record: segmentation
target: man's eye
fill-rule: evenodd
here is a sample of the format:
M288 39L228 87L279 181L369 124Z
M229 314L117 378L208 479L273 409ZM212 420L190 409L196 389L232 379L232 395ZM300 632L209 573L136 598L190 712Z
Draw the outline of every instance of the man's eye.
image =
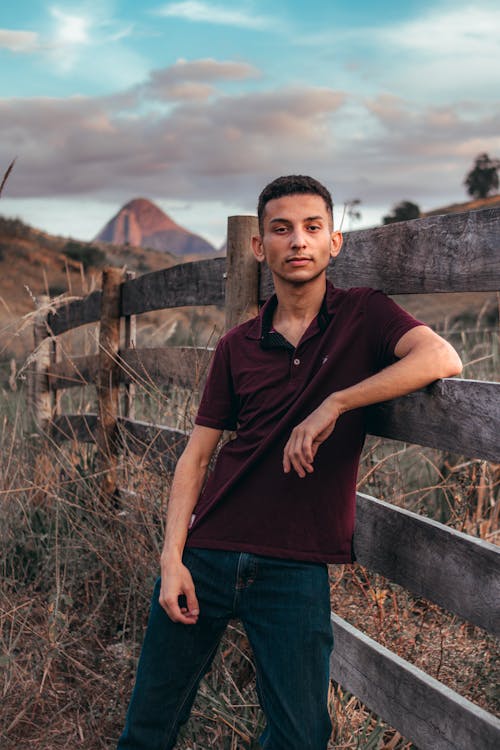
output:
M286 227L282 226L278 226L274 228L275 233L283 233L286 231Z
M316 231L320 229L320 226L318 225L309 225L308 228L311 231Z

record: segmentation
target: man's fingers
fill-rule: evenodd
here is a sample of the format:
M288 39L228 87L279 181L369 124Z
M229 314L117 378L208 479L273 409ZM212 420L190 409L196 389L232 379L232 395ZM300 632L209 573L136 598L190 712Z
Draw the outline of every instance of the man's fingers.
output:
M293 430L289 440L286 445L284 451L283 464L285 473L288 473L292 467L301 478L305 477L306 473L310 473L314 470L312 464L315 453L313 449L313 442L312 437L299 426Z
M197 598L195 592L194 585L192 590L186 592L187 610L188 614L193 617L197 617L199 613L199 606Z
M160 593L159 602L169 617L172 621L187 624L196 624L199 613L199 607L192 578L187 568L181 566L180 572L175 575L171 575L165 574L162 578L162 587Z

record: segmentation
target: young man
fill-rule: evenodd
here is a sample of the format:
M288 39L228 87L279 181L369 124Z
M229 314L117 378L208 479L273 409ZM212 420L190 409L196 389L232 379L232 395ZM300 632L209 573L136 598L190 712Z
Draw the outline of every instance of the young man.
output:
M327 188L308 176L287 176L270 183L260 195L258 209L260 235L253 238L253 252L272 272L275 290L256 318L229 331L218 344L190 440L176 467L169 503L165 542L161 558L161 580L157 584L125 729L118 746L120 750L164 750L174 747L179 726L186 721L201 678L208 669L228 621L235 616L242 620L255 656L258 695L268 723L259 743L264 750L325 750L331 729L327 708L329 660L332 644L327 563L351 563L357 466L364 438L363 407L411 392L439 378L456 375L462 367L455 349L377 290L363 288L339 290L326 281L327 263L341 251L342 235L333 229L332 200ZM236 430L236 438L225 444L205 485L208 465L224 429Z

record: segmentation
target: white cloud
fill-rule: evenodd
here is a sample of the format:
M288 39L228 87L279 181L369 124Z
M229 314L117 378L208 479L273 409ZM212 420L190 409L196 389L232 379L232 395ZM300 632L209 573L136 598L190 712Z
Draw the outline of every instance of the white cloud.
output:
M500 8L471 5L463 7L437 7L426 11L419 17L375 31L375 35L384 43L435 59L452 58L457 62L465 58L469 64L474 64L474 60L478 55L482 58L489 57L493 67L500 51Z
M0 48L3 48L15 53L31 53L37 51L39 48L39 38L37 33L32 31L20 30L0 29Z
M186 1L167 4L158 9L158 14L167 17L173 17L192 22L215 24L232 26L256 30L266 30L271 22L271 18L258 15L242 10L213 5L195 0L184 0Z
M67 45L88 44L91 39L90 32L92 24L91 20L83 16L79 16L66 13L55 7L50 10L57 23L55 38L57 44L65 46Z

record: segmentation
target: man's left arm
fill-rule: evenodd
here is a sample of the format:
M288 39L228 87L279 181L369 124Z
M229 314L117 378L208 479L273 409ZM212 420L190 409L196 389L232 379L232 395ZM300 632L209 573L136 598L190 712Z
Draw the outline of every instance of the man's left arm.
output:
M283 459L283 466L285 473L295 470L300 477L304 477L313 471L313 461L319 446L326 440L333 431L337 420L344 412L402 396L419 389L438 379L458 375L462 368L461 360L453 347L427 326L421 325L408 330L398 341L394 349L397 361L373 375L348 388L332 393L309 416L293 429L284 450Z

